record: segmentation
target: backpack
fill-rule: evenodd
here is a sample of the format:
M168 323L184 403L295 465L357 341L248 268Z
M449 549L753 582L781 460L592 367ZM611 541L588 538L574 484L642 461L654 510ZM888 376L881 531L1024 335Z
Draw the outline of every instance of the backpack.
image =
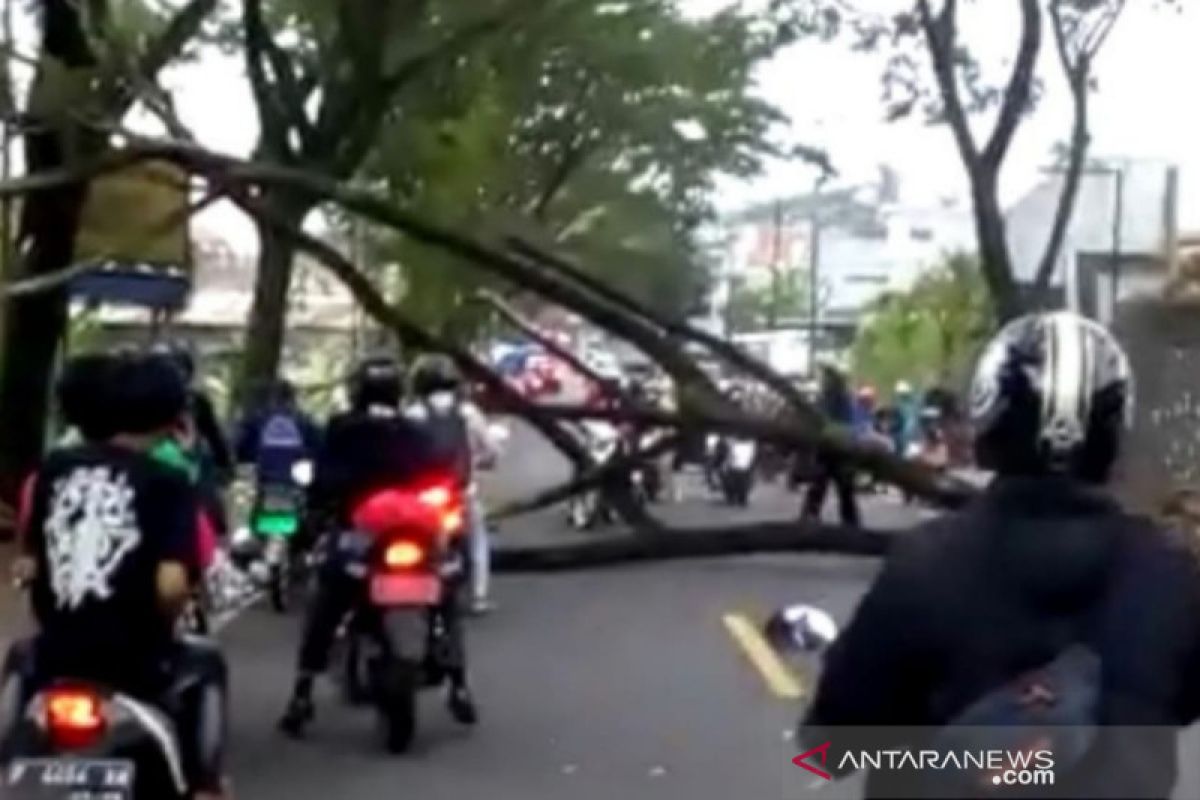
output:
M1071 644L1051 660L1019 675L975 700L932 736L930 743L938 753L975 753L1000 750L1004 753L1004 769L1042 769L1032 754L1047 750L1052 754L1054 775L1063 776L1087 756L1096 741L1102 695L1101 658L1094 650L1084 644ZM962 770L952 769L928 772L932 776L931 796L985 796L1011 792L1015 787L998 784L998 773L970 765ZM1029 766L1009 763L1016 754L1025 754Z
M432 457L439 465L452 470L464 483L469 482L472 476L472 463L469 434L466 421L457 403L451 406L427 401L421 403L420 424L427 433Z
M304 438L297 421L293 415L283 412L279 412L268 417L261 427L259 434L259 450L300 449L304 448Z

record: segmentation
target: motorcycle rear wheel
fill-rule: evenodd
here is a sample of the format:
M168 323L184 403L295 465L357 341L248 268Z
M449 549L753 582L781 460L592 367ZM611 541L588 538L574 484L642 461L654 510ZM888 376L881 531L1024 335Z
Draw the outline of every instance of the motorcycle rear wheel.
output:
M421 671L419 665L406 660L393 660L381 667L379 694L377 701L385 749L392 754L403 754L409 750L415 737L417 722L417 697Z

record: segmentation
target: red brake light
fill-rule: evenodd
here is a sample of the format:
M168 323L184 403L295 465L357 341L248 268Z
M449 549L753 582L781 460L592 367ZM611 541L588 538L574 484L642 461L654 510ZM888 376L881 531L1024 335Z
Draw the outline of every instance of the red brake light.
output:
M389 544L384 551L384 565L390 569L408 569L418 566L426 560L426 550L421 544L408 540L399 540Z
M106 724L103 699L94 692L87 689L73 687L52 689L43 697L48 731L58 746L69 749L84 748L95 742L104 731Z
M420 492L418 496L419 502L428 507L436 509L443 509L450 505L454 499L454 493L448 486L438 485L426 489Z

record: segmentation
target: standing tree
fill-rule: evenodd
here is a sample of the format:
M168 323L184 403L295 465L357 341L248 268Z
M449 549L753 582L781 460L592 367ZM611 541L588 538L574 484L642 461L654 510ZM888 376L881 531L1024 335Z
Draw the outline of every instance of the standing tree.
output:
M374 147L385 119L406 119L405 95L443 65L463 57L482 40L498 33L508 22L526 21L539 0L459 0L437 3L426 0L400 0L384 3L373 0L244 0L241 30L248 74L258 112L260 134L255 157L277 164L299 166L337 180L352 179ZM256 286L247 332L242 377L238 386L242 403L248 400L247 391L270 380L277 371L283 345L295 245L273 227L260 225L260 250ZM288 188L271 188L260 198L264 206L290 224L300 225L317 204L317 198Z
M1073 212L1090 141L1088 96L1095 88L1094 66L1102 47L1127 6L1127 0L1016 0L1020 23L1008 77L997 85L988 80L983 65L962 36L960 0L915 0L910 10L887 19L865 12L842 0L775 0L778 7L791 8L794 15L809 19L819 10L855 34L857 48L870 51L891 47L884 83L888 120L897 120L921 113L930 122L949 126L969 181L982 269L999 319L1009 319L1029 307L1043 305ZM1000 173L1024 117L1032 110L1042 90L1038 70L1048 19L1058 58L1074 103L1066 174L1050 236L1029 289L1024 292L1014 272L999 195ZM989 135L980 142L972 125L972 117L991 112L993 119ZM987 4L987 12L995 14L999 4ZM932 73L932 82L927 78L926 62Z
M852 361L858 378L877 386L889 387L901 379L925 385L953 386L962 384L971 363L992 328L994 319L978 259L964 254L953 254L934 269L926 273L907 291L887 294L875 303L866 323L860 330L853 345Z
M620 7L585 3L565 5L514 31L512 38L476 47L467 56L430 73L421 92L409 95L408 115L387 130L369 172L386 180L398 203L450 223L520 230L572 248L595 274L672 318L686 318L706 289L705 259L694 234L711 212L709 193L715 173L751 174L765 154L777 152L767 134L779 113L753 94L752 68L774 51L774 36L758 16L730 11L705 20L686 20L671 2L654 0ZM457 297L471 294L478 279L441 254L396 238L384 258L404 264L410 310L423 317L449 314Z
M41 46L36 75L28 95L23 122L26 167L29 172L47 171L98 155L107 147L108 137L101 126L119 124L138 100L161 110L155 84L158 74L194 37L218 0L191 0L170 10L167 17L149 13L148 3L139 14L111 15L107 1L44 0L40 5ZM0 495L9 501L41 453L47 419L47 404L55 355L67 321L67 296L62 288L10 298L4 316L3 371L0 375ZM74 238L89 186L84 182L53 187L30 195L22 205L14 249L19 258L5 277L10 281L51 275L69 267L74 256ZM119 8L133 11L137 4L121 3Z

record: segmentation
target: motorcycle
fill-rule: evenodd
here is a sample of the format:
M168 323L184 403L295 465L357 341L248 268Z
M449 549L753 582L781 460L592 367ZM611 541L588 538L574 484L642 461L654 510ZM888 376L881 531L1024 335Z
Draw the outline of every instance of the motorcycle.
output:
M193 796L186 776L178 731L168 709L181 708L185 697L200 685L200 674L182 666L160 704L150 704L94 682L66 679L54 680L27 698L24 688L30 678L33 654L21 644L11 649L0 684L0 770L0 788L5 788L4 797L16 800L182 800ZM208 746L218 747L219 731L207 727L199 733Z
M400 487L377 492L360 503L352 515L354 529L339 534L338 546L348 575L360 582L363 590L359 603L339 631L338 656L346 698L353 705L372 704L377 712L385 748L391 753L403 753L410 748L417 729L417 696L420 690L444 685L458 646L451 634L448 607L465 582L466 563L461 544L465 518L464 498L452 479L425 481L417 487Z
M751 492L753 488L758 450L757 442L753 440L731 439L727 443L727 452L721 468L720 483L726 502L735 507L748 507Z
M304 585L308 564L307 556L295 542L304 525L306 491L313 478L313 464L309 461L299 461L292 467L292 481L265 484L258 490L249 518L249 529L258 557L251 562L251 571L257 582L265 586L272 608L279 613L287 613L292 606L297 588ZM245 547L244 540L238 546Z
M571 525L578 530L589 530L603 524L608 524L613 521L614 515L600 486L580 493L568 500L567 507L568 518ZM595 465L600 468L617 457L621 448L620 432L614 426L601 422L585 422L585 432L588 440L587 445Z

